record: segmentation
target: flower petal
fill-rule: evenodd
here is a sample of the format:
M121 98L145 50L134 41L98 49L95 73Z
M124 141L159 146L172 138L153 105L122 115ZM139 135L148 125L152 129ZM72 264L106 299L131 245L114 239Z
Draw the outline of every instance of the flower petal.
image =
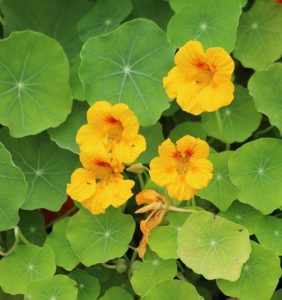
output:
M213 175L212 174L213 167L212 163L208 160L204 159L193 159L193 157L190 161L190 166L188 172L186 173L185 180L187 184L191 187L195 189L201 189L207 186Z
M151 161L150 166L150 174L152 181L161 186L167 185L168 184L174 181L177 177L177 172L175 168L175 159L167 157L156 157Z
M169 196L177 200L188 200L192 198L196 193L196 190L187 185L183 176L179 177L174 182L168 185L167 184L167 188Z
M67 185L67 194L73 199L77 201L81 202L85 200L95 194L96 190L96 179L93 172L91 171L86 170L82 168L78 168L72 173L71 178L71 183Z

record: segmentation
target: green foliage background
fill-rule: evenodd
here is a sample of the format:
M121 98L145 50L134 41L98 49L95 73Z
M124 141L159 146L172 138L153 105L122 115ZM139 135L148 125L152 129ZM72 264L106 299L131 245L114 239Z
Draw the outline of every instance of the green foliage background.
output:
M2 32L0 43L0 210L0 299L68 300L123 299L166 300L179 299L225 299L229 296L245 300L277 300L282 298L282 292L278 284L281 276L280 257L282 253L282 137L282 6L271 0L99 0L2 0L0 4ZM197 213L168 213L163 224L153 230L149 240L149 248L144 261L138 260L132 248L137 246L140 239L139 218L133 215L136 205L133 197L123 209L108 209L104 215L94 216L82 208L72 216L77 207L72 207L68 210L60 210L67 199L65 190L71 173L79 164L75 139L76 131L85 121L85 115L89 106L99 100L106 100L112 103L124 102L136 113L141 125L141 133L147 138L147 150L137 160L147 165L157 153L157 146L168 136L174 141L184 135L190 134L207 140L212 148L211 160L214 165L214 176L208 187L200 191L196 199ZM181 111L175 102L170 102L162 86L162 79L173 65L173 57L176 50L188 40L200 40L205 48L219 46L231 53L237 67L234 74L235 96L232 104L219 110L221 125L214 112L195 117ZM127 173L136 183L135 193L142 187L136 175ZM148 179L144 186L164 192ZM171 199L175 205L190 206L192 202L178 203ZM57 213L50 221L50 210Z

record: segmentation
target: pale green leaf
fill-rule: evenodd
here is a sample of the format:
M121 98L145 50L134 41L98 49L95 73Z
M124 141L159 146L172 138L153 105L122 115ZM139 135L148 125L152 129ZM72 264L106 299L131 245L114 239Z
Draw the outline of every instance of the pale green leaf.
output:
M191 215L184 224L181 229L178 236L178 255L188 268L191 268L195 273L202 274L206 279L210 280L220 278L233 281L238 279L243 265L247 260L251 251L248 232L244 227L206 211L204 212L196 212Z

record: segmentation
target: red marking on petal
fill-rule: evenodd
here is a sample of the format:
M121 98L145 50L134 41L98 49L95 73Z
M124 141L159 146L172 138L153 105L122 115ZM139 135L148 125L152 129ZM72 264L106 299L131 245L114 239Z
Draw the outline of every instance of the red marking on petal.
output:
M100 167L110 167L109 163L102 161L97 160L93 162L95 163L94 164Z
M116 125L116 124L120 124L120 121L114 118L113 116L109 115L105 118L105 122Z
M185 152L185 156L187 157L191 157L195 154L195 150L192 148L188 148Z

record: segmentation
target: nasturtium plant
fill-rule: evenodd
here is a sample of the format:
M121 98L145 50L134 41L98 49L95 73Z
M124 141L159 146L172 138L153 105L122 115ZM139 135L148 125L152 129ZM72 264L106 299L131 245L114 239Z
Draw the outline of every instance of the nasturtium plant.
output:
M31 283L40 279L44 279L51 278L56 270L55 257L53 251L48 246L41 248L37 246L31 245L21 245L17 247L16 251L9 256L2 258L0 262L0 284L2 289L6 292L13 295L18 294L25 294L28 288Z
M237 280L240 275L243 263L245 263L249 257L251 250L250 244L248 236L248 232L243 226L236 224L221 217L216 216L208 212L195 212L189 217L180 230L178 237L178 255L183 262L196 273L201 274L208 279L215 279L220 278L232 281ZM189 236L185 232L190 232Z
M118 299L163 300L281 300L282 212L282 83L282 0L71 0L0 0L0 271L0 300L113 300Z

